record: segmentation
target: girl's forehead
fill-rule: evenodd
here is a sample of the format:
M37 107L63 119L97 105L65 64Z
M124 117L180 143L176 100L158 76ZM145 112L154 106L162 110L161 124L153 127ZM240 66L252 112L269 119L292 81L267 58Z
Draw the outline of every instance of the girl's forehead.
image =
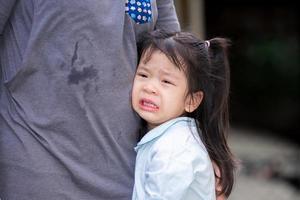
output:
M154 49L153 47L149 47L143 51L141 57L140 61L144 63L145 64L151 59L153 54L159 52L159 53L163 53L163 52L157 49Z
M150 56L149 54L142 58L139 65L141 66L145 66L147 68L162 68L169 69L178 68L163 52L159 51L154 51Z

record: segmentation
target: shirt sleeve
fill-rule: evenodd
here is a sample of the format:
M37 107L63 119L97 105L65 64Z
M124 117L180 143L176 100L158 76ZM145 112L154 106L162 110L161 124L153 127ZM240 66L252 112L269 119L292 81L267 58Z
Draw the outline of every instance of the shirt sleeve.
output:
M6 23L14 6L16 2L16 0L0 0L0 34L1 34Z
M162 151L157 151L152 155L152 159L149 164L146 170L145 191L145 200L177 200L181 199L186 192L193 180L194 173L193 172L193 167L191 163L191 159L187 150L187 149L178 152L174 152L172 149L165 147Z
M176 12L176 11L173 0L157 0L158 17L156 25L156 29L164 29L170 31L178 31L180 30L180 26Z

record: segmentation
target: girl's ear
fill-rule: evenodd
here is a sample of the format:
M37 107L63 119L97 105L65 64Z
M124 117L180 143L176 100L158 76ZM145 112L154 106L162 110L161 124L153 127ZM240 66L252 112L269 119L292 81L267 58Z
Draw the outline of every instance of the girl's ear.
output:
M189 113L190 113L197 109L201 103L203 99L204 94L203 93L202 91L199 91L192 94L193 95L188 95L187 99L186 97L185 107L185 111Z

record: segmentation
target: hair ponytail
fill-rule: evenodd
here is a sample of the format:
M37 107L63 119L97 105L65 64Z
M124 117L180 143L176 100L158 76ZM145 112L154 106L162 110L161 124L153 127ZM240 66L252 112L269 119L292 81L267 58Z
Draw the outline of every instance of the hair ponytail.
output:
M235 163L233 159L233 155L230 150L227 143L227 139L229 128L229 110L228 106L230 82L230 72L227 51L230 41L223 38L215 38L205 42L208 53L208 61L209 65L208 76L209 76L208 87L206 93L206 102L204 102L203 118L200 122L199 126L202 127L202 139L206 146L209 154L211 158L219 169L220 173L217 178L219 178L219 183L222 189L219 193L224 193L227 197L231 192L234 181L234 173Z

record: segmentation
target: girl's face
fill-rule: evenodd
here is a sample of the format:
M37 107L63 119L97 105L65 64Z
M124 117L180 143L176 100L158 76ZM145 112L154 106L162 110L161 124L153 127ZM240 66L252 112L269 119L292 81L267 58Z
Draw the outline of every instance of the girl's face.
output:
M190 111L190 107L189 104L190 100L187 96L188 89L187 80L185 73L177 67L167 58L165 54L159 51L154 51L149 60L145 63L145 56L142 56L141 60L138 66L134 81L132 93L132 104L134 109L144 120L148 122L148 128L152 129L153 128L171 119L181 116L186 112Z

